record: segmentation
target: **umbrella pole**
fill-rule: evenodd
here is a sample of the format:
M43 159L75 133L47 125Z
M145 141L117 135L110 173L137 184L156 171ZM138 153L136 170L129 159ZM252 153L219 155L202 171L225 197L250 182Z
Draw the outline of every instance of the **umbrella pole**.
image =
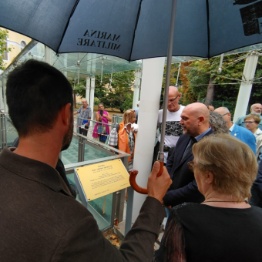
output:
M167 64L166 79L164 96L163 115L162 120L162 124L161 137L159 150L158 155L158 161L159 159L161 165L160 168L158 175L159 176L162 174L164 162L164 141L166 126L166 119L168 98L169 88L169 83L171 67L172 58L173 40L174 32L175 20L176 0L172 0L172 9L169 37L167 56ZM130 173L129 171L130 177L130 184L135 191L142 194L147 194L148 192L146 188L142 188L137 185L136 180L137 171L131 171Z
M164 150L163 152L164 146L164 142L166 126L167 105L168 103L169 83L172 59L173 43L174 32L175 22L176 1L177 0L172 0L171 19L170 26L168 44L167 57L167 61L166 80L164 94L163 115L162 120L161 137L159 150L158 154L158 158L163 164L164 162Z

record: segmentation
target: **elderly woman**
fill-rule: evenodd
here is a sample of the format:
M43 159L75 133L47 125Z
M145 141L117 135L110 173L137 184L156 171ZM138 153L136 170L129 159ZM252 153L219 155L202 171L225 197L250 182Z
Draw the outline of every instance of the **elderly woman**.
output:
M237 261L261 261L261 252L259 244L262 240L262 209L250 205L247 201L250 197L250 190L253 182L257 174L257 162L254 154L248 146L232 136L227 134L218 134L205 137L193 146L193 150L194 160L188 164L192 167L199 191L204 195L205 199L202 203L187 203L174 207L170 215L160 248L157 252L155 257L155 261L197 261L205 262L210 261L228 262Z

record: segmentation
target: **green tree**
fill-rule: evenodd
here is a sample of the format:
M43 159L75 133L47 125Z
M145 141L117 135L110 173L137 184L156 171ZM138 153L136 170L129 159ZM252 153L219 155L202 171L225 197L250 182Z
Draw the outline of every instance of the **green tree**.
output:
M195 101L206 102L208 87L212 84L214 89L213 100L211 102L215 107L222 106L227 106L232 111L234 110L241 81L245 62L246 54L238 54L236 55L225 56L223 61L221 73L218 69L220 61L220 57L211 58L211 59L198 60L186 63L184 76L181 72L180 77L184 77L182 84L182 91L183 95L181 101L184 105ZM251 104L262 100L261 83L260 79L262 76L261 58L259 57L255 78L258 80L254 82L249 104Z
M6 41L8 35L8 31L4 29L1 29L0 27L0 69L3 70L5 69L4 58L4 53L10 51L11 49L12 48L7 48Z
M169 84L171 86L175 86L177 81L177 79L179 68L179 63L174 63L176 64L172 64L170 69L170 73ZM163 75L162 88L162 92L165 87L166 83L166 73L167 67L165 66Z
M116 108L123 112L128 109L132 107L132 102L133 92L131 88L133 85L135 77L134 71L132 69L131 71L117 72L112 75L110 74L104 74L102 78L100 76L96 76L95 96L97 103L101 102L106 106L104 107Z

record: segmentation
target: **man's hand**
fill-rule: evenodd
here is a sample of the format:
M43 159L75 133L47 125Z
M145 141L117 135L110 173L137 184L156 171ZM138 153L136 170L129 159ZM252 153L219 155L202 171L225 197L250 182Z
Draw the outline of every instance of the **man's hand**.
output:
M163 171L161 175L158 177L157 178L158 173L160 170L160 163L157 161L156 161L153 166L151 173L148 179L147 187L148 191L148 195L157 199L162 203L163 202L163 198L165 195L168 189L172 183L172 181L167 171L166 167L163 167Z

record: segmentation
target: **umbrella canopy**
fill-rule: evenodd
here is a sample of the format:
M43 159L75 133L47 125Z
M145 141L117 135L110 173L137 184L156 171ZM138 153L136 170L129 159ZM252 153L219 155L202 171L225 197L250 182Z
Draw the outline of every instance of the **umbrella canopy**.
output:
M67 53L76 52L104 54L123 58L129 61L157 57L167 57L167 78L169 80L171 60L172 56L191 56L207 58L242 47L262 42L261 26L262 14L262 0L134 0L32 0L9 0L0 2L0 26L23 34L45 44L58 53ZM166 110L163 111L162 133L160 145L161 161L163 158L163 148L165 128ZM168 95L168 81L165 90L164 108L166 108Z
M167 50L169 41L169 33L171 17L174 16L174 26L172 50L172 56L194 56L208 58L241 47L262 42L261 26L262 12L262 1L250 0L176 0L176 8L172 13L172 0L69 0L19 0L0 1L0 26L21 33L47 45L57 53L84 52L105 54L120 57L130 61L147 58L167 56Z

